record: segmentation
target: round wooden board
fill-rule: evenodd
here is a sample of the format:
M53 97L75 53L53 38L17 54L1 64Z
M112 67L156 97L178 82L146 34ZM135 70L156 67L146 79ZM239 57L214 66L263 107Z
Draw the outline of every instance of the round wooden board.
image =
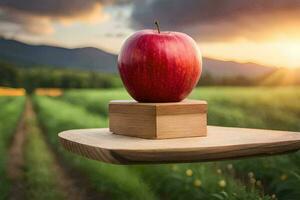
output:
M72 152L92 159L115 164L131 164L154 163L174 163L191 162L210 161L262 155L268 155L284 153L299 150L300 148L300 133L294 132L265 130L238 128L231 128L208 126L208 137L199 137L168 139L154 140L130 137L113 134L107 128L97 129L88 129L70 130L59 133L61 143L65 149Z

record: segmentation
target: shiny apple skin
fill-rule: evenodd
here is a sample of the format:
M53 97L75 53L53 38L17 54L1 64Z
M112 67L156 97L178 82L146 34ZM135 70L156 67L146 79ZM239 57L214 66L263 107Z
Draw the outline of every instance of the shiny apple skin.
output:
M188 96L199 80L202 70L202 56L194 40L189 36L183 33L175 32L159 32L155 30L143 30L135 33L128 38L125 42L118 57L118 67L122 81L128 92L137 102L179 102Z

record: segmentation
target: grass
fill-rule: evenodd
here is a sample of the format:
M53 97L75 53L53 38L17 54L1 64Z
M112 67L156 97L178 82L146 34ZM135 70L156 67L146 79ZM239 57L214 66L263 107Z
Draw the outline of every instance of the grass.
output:
M204 198L211 199L216 198L212 195L218 196L227 195L229 199L234 195L251 199L256 199L260 196L257 190L249 191L231 176L224 176L223 178L227 185L222 188L217 183L222 180L214 171L210 170L212 164L206 165L204 172L212 183L211 185L205 185L199 190L194 188L193 184L186 185L186 176L182 173L179 179L172 180L173 172L169 170L168 164L155 169L154 166L140 166L135 168L131 167L118 166L100 163L75 156L67 163L70 163L82 172L89 178L94 186L102 191L114 193L115 197L125 197L125 199L142 198L149 197L149 191L155 191L151 198L158 196L162 197L167 195L168 199L176 199L181 196L183 197L196 197L201 193ZM99 127L101 122L106 122L106 119L98 115L87 112L85 108L79 106L75 107L67 103L61 101L48 98L36 97L36 102L38 106L39 114L42 120L40 121L46 121L45 125L48 132L56 133L65 129L78 128ZM56 134L54 139L53 133L49 140L57 147L57 139ZM69 154L62 150L59 154L65 154L67 159L71 158ZM138 186L144 188L143 190L139 189L133 189ZM189 188L184 192L179 188ZM168 194L169 190L172 190L173 196ZM193 167L196 173L197 167ZM164 171L168 173L160 173ZM107 123L101 124L103 126ZM165 182L166 179L170 181ZM177 184L171 184L177 182ZM165 188L167 190L161 190Z
M300 105L298 102L300 98L300 87L279 87L273 88L257 87L253 88L233 87L208 87L204 88L196 88L189 98L207 100L209 104L208 123L212 125L233 126L255 128L264 128L281 130L300 131L300 126L299 120L300 116ZM130 99L125 90L119 89L112 90L74 90L66 91L60 99L85 108L89 111L107 117L108 111L107 112L108 106L107 105L110 100L123 99Z
M60 199L64 199L64 195L60 187L58 177L54 167L54 158L47 146L44 140L38 127L37 122L35 116L31 116L26 119L27 131L27 137L25 149L25 181L26 189L25 191L26 199L37 200L41 199L45 200Z
M61 99L62 99L76 105L80 106L85 107L88 111L104 115L102 116L107 116L108 112L108 102L112 100L125 99L131 99L131 97L123 90L125 89L121 89L103 90L105 89L97 90L77 90L73 89L75 90L70 90L66 91Z
M299 101L300 97L300 87L276 87L272 88L260 87L240 87L208 87L204 88L196 88L189 98L208 100L209 106L208 123L212 125L271 129L281 130L300 131L300 105ZM243 185L252 188L253 182L256 189L266 194L275 194L280 199L297 199L300 195L298 189L300 185L299 172L300 156L298 152L293 154L261 158L256 158L246 159L228 162L217 162L212 165L216 165L227 174L230 174L227 169L227 165L234 166L234 178ZM93 113L97 113L102 116L107 116L107 104L109 100L118 99L127 99L129 98L125 91L119 89L117 90L103 90L81 91L74 90L65 92L65 95L60 99L84 108L88 111ZM158 189L154 186L160 187L161 184L155 184L155 182L162 180L165 176L168 181L172 173L167 169L161 175L160 172L164 170L165 166L159 166L157 170L153 167L142 170L156 181L149 183L154 190L163 195L168 194L174 194L174 198L178 197L178 193L173 191L172 193L168 189L179 191L177 189L186 187L173 180L167 183L177 183L177 187L164 186ZM211 164L193 164L192 166L196 168L204 166L210 168ZM80 103L73 99L84 99ZM215 179L216 175L212 175L209 179ZM181 192L190 196L191 198L192 194L185 192ZM254 174L254 177L249 177L248 174ZM180 167L186 168L185 164ZM159 176L158 181L154 178ZM210 176L206 172L205 176ZM159 173L159 175L151 175ZM257 184L262 186L259 188Z
M136 173L125 166L119 166L101 163L83 158L69 153L63 150L58 141L57 133L63 130L75 128L80 128L103 127L106 123L106 119L94 114L87 112L84 108L78 107L74 107L73 105L57 100L52 99L45 97L35 97L34 100L38 113L39 120L46 130L48 138L51 143L69 166L74 168L89 179L95 190L106 194L113 199L156 199L154 194L149 188L140 178L137 173Z
M160 199L247 199L251 200L262 199L270 199L269 196L262 194L261 190L257 187L248 186L237 180L230 174L222 173L215 163L206 163L204 164L180 164L166 165L144 166L136 167L144 179L153 189L156 193L160 195Z
M57 133L65 129L107 127L107 104L110 100L119 99L129 99L128 93L121 89L113 90L74 90L66 91L62 97L51 98L47 97L34 97L34 103L37 109L38 118L46 132L47 139L64 161L67 166L73 168L88 179L93 188L113 199L251 199L280 199L297 200L300 195L300 153L259 158L253 158L230 161L215 162L194 164L119 166L97 162L66 152L58 142ZM272 129L296 131L300 131L300 87L277 87L273 88L255 87L240 88L222 87L196 88L189 98L208 100L209 106L208 123L214 125ZM26 166L25 181L27 185L26 197L30 199L59 199L64 198L58 188L52 165L53 160L39 132L35 119L31 119L28 123L30 128L25 152ZM6 105L0 108L0 116L1 120L0 129L0 199L7 199L10 184L5 174L6 157L8 147L24 104L24 97L0 97L0 105Z
M235 88L230 87L224 88L213 87L211 88L196 89L190 97L197 99L206 99L209 103L209 113L208 118L209 124L219 125L223 125L234 126L262 128L296 131L300 131L300 125L299 121L300 115L300 106L299 102L300 94L300 87L285 87L267 88L263 87Z
M210 124L219 125L245 127L283 130L300 131L300 106L299 102L300 96L300 87L286 87L266 88L262 87L260 88L206 88L202 90L196 90L191 96L199 99L206 99L209 103L209 113L208 120ZM262 181L265 186L266 192L273 193L280 199L297 199L300 195L299 189L300 181L298 177L300 173L299 167L300 157L299 152L293 154L261 158L256 158L243 160L232 162L236 167L236 171L246 180L248 172L253 172L258 180Z
M1 118L0 125L0 199L7 199L9 191L10 185L11 184L6 174L6 165L8 157L7 156L9 145L16 127L18 121L23 110L24 104L24 97L0 97L0 103L1 107L0 112L0 120Z

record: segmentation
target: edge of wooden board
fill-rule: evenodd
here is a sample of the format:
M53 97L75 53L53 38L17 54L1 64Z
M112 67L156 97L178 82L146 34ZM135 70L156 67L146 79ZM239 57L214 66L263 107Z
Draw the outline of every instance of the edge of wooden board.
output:
M271 155L284 153L300 150L300 135L295 140L291 140L275 142L254 143L238 145L229 145L214 147L200 147L184 149L180 148L176 148L160 149L161 148L147 150L139 149L115 149L96 146L98 145L93 145L81 143L67 139L64 136L67 132L69 135L72 130L59 133L60 140L65 149L72 152L92 159L115 164L140 164L171 163L194 162L198 162L230 159L254 156ZM287 132L285 133L298 134L294 132ZM262 130L260 129L251 129L254 130ZM286 131L278 131L282 133Z

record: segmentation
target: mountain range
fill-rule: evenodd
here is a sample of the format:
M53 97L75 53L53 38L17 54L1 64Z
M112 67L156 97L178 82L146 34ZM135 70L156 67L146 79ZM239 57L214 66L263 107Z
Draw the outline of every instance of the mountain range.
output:
M74 49L45 45L33 45L24 43L19 41L0 38L0 60L11 62L19 65L25 67L37 66L46 67L77 69L110 73L114 73L117 72L117 55L93 47L73 48ZM217 78L241 76L251 78L264 75L276 70L278 68L251 63L241 63L229 61L224 61L208 58L203 58L203 73L208 73L213 77Z

